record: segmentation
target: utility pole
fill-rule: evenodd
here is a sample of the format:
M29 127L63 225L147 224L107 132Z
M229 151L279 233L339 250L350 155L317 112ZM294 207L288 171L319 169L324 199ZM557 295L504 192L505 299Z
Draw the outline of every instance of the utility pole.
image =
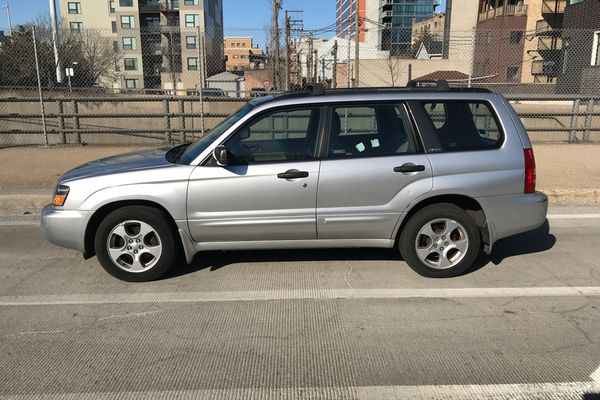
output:
M57 83L63 83L63 73L62 68L59 57L58 50L58 42L57 44L58 36L58 26L56 14L56 7L55 0L50 0L50 9L52 37L53 47L55 59L56 77Z
M7 3L4 5L2 5L2 8L6 10L8 19L9 34L12 38L12 22L10 9L10 5Z
M313 75L314 73L313 82L316 83L317 83L318 79L318 51L319 50L315 49L312 51L314 52L313 59L314 64L313 67Z
M290 69L289 65L290 55L290 44L291 28L291 24L288 9L285 12L285 44L286 48L285 65L285 90L289 92L290 76Z
M321 83L324 83L325 81L325 60L323 57L321 60Z
M355 32L355 75L354 86L357 87L359 86L359 60L360 62L359 53L360 34L359 11L359 4L358 0L356 0L355 21L354 20Z
M307 64L307 83L310 83L312 80L312 67L313 47L313 38L312 33L309 34L308 43Z
M275 90L279 89L280 83L280 51L279 30L278 21L279 9L281 8L281 4L282 0L273 0L272 20L275 52L274 53L274 79L273 86Z
M337 88L337 61L338 45L337 40L335 40L332 52L333 56L332 84L332 88Z

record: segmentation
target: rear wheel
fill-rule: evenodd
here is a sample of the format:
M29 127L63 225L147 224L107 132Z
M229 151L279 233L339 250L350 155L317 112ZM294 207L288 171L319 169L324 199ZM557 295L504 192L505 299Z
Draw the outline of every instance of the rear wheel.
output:
M155 208L143 206L128 206L114 211L104 218L98 228L95 239L95 249L99 262L107 272L119 279L132 282L149 281L159 278L172 267L176 259L176 244L174 235L163 212Z
M401 254L410 267L418 273L427 277L450 277L460 275L470 268L476 259L481 249L481 238L479 230L472 218L461 208L448 202L427 206L415 213L407 223L400 237L399 244Z

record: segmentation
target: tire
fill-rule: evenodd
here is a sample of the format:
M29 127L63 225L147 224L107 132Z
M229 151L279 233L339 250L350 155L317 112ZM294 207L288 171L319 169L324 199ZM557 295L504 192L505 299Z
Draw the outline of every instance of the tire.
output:
M442 278L458 276L464 273L473 265L481 250L481 238L480 231L471 217L461 208L453 204L445 203L440 203L427 206L415 213L406 224L399 239L399 249L402 256L411 268L422 276L434 278Z
M121 280L131 282L142 282L155 280L162 276L175 264L177 256L177 243L173 231L169 225L166 216L162 211L155 208L144 206L128 206L116 210L107 215L98 226L95 237L95 249L99 262L108 273Z

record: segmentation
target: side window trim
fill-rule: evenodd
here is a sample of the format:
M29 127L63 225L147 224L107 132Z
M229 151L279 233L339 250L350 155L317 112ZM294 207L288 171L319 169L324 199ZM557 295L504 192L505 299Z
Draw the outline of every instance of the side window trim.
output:
M408 104L410 101L399 99L397 100L386 100L376 101L378 100L364 102L352 101L331 102L326 104L326 112L321 115L324 119L324 129L322 133L323 136L321 141L322 146L319 153L322 160L334 160L383 157L391 157L405 155L424 154L424 150L423 143L418 132L418 128L411 117L411 110ZM410 132L408 132L416 147L415 152L375 156L361 155L344 158L329 157L329 143L331 138L332 116L335 108L346 107L350 108L357 107L373 106L376 105L395 105L403 107L405 115L408 119L407 122L410 128Z
M301 110L319 110L319 118L317 143L314 150L312 158L304 160L268 161L255 161L247 165L281 164L297 162L303 162L318 161L319 159L318 147L322 133L321 126L322 128L324 122L325 108L322 104L315 104L313 105L305 104L303 105L296 105L278 106L261 111L252 116L224 139L220 141L219 145L224 145L237 134L263 117L268 114L272 114L282 112L289 112ZM206 166L216 166L216 165L211 154L199 165Z

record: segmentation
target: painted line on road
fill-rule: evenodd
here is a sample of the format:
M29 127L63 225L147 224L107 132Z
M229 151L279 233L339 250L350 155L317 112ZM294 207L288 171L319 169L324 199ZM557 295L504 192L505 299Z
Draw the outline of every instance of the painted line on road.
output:
M555 219L600 219L600 213L595 214L548 214L546 218L550 220ZM0 226L40 226L40 221L8 221L0 221Z
M530 287L496 288L449 288L415 289L317 289L295 290L243 291L209 292L180 292L144 293L78 294L11 296L0 296L0 306L33 306L56 305L110 304L191 303L238 302L294 300L374 299L395 299L428 298L440 299L455 298L494 298L517 297L563 297L600 296L600 287Z
M360 400L392 399L415 400L420 399L459 400L486 399L490 400L505 399L581 399L585 393L598 393L600 389L600 384L593 382L565 382L563 383L538 383L463 385L382 386L327 387L253 388L178 390L152 391L94 392L45 394L31 395L16 395L2 396L2 400L20 400L27 399L50 400L92 400L109 398L114 400L125 399L179 399L184 400L191 399L284 399L297 399L348 398Z
M600 365L590 376L591 379L595 382L600 384Z

